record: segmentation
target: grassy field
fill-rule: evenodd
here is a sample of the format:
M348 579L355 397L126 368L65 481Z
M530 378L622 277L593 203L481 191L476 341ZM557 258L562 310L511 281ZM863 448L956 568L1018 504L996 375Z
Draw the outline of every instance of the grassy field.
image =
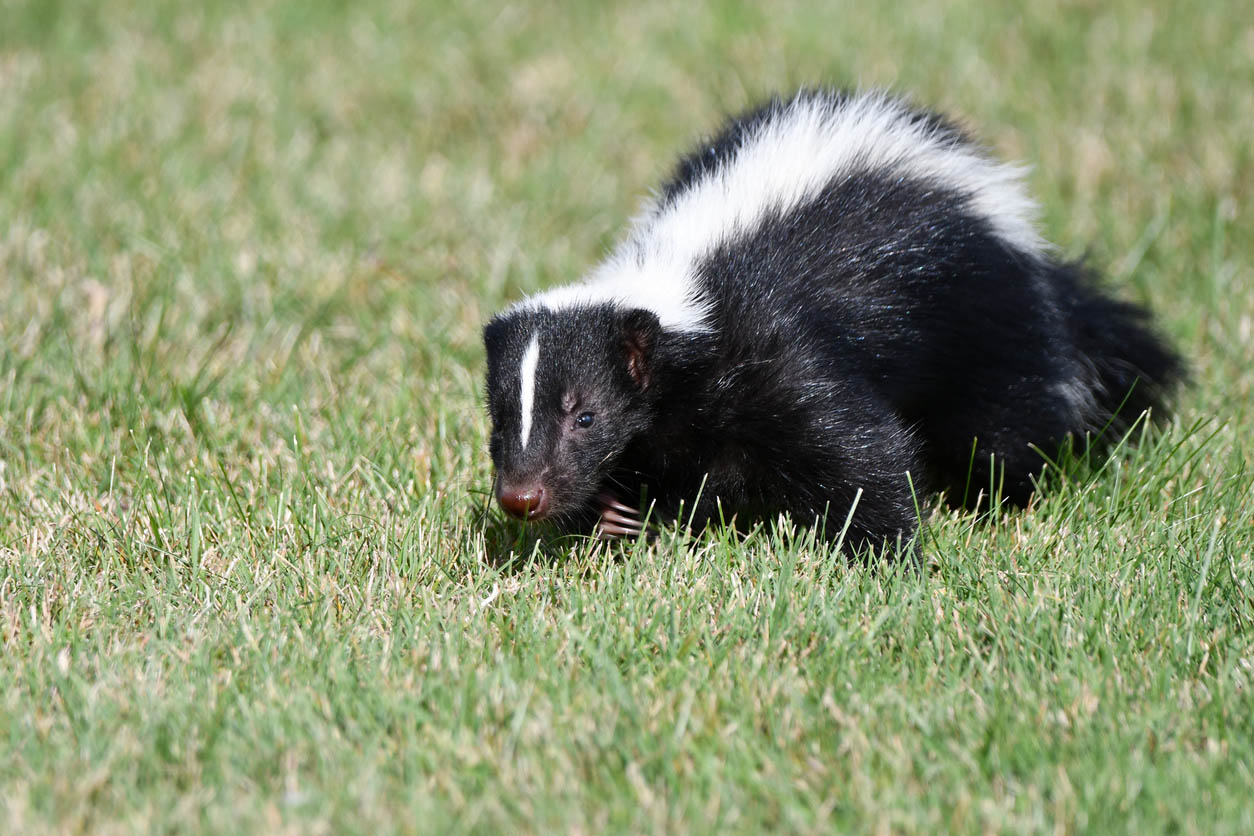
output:
M1254 829L1254 102L1254 24L1245 0L1039 4L772 3L458 4L0 0L0 831L365 832L951 831L1247 833ZM535 539L490 508L479 328L492 311L521 294L578 276L598 259L680 148L759 94L813 81L891 86L960 116L1002 154L1030 162L1047 234L1071 254L1089 251L1125 296L1151 304L1194 368L1174 422L1099 468L1072 467L1026 512L986 521L939 509L930 514L924 566L852 566L784 521L738 542L716 531L697 542L614 547Z

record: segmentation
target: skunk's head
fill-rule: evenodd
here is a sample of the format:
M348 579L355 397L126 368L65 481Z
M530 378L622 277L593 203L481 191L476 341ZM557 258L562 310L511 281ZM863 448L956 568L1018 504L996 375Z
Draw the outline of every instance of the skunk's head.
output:
M492 427L490 450L495 470L495 497L507 513L524 520L571 519L587 510L627 445L648 430L652 420L649 397L656 345L662 332L658 317L650 311L598 304L550 310L543 307L519 306L493 319L483 331L487 357L487 401Z

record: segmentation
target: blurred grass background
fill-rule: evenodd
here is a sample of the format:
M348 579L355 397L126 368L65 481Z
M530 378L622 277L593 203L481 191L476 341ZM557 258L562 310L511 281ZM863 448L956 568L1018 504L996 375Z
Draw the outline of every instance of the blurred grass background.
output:
M1098 3L682 3L104 2L0 0L0 705L0 815L10 832L171 830L316 832L549 830L950 830L1247 832L1251 829L1252 673L1254 257L1254 20L1244 2ZM931 516L930 569L850 567L785 524L738 542L716 533L689 549L670 541L612 550L535 540L490 510L478 329L493 310L529 291L575 278L596 262L683 147L762 95L814 82L889 87L958 116L1002 155L1029 162L1046 233L1069 254L1090 253L1124 295L1150 304L1194 367L1174 424L1101 470L1059 480L1033 511L986 523L940 510Z

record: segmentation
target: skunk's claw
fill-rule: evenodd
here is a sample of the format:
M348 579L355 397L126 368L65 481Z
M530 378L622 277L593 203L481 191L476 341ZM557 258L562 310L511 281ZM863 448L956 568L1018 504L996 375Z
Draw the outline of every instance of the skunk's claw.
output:
M644 529L643 523L639 518L639 511L619 501L609 494L600 494L597 499L601 509L599 519L594 532L599 539L606 540L627 536L632 537L640 536Z
M632 516L639 516L639 510L624 504L611 495L607 494L601 494L598 498L604 508L614 509Z

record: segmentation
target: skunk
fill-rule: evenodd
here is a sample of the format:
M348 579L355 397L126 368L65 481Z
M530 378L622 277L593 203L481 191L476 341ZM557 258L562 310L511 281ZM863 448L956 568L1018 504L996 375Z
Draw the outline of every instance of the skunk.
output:
M714 520L758 520L785 513L854 548L911 540L918 525L918 496L943 490L952 503L975 508L992 493L1024 505L1048 454L1070 438L1121 433L1149 408L1161 416L1164 393L1182 373L1181 360L1150 328L1147 311L1107 295L1083 264L1060 260L1034 227L1035 205L1024 190L1021 168L997 162L949 119L883 93L807 89L730 119L718 134L687 155L633 223L625 240L585 280L523 299L492 319L484 329L495 497L507 514L605 536L638 535L645 519L701 527Z

